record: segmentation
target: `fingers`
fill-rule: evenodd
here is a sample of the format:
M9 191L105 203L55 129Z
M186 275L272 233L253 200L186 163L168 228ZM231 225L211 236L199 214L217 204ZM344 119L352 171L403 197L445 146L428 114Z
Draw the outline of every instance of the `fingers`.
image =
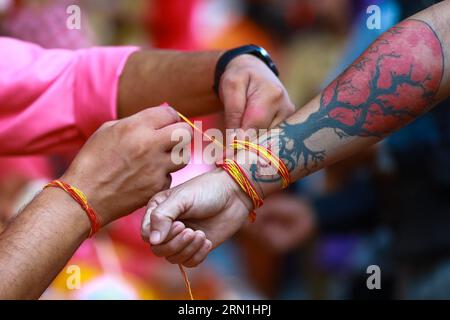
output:
M150 217L150 244L155 245L161 244L164 240L165 241L170 230L173 221L180 215L184 212L185 205L182 197L178 193L174 192L167 199L161 203L151 212Z
M183 230L171 239L162 243L163 244L152 246L152 250L154 254L160 257L166 257L175 255L183 251L186 247L192 243L195 238L195 234L193 230L189 228L184 228ZM175 232L172 233L175 234Z
M248 102L248 105L244 115L242 126L243 129L258 128L269 128L270 125L275 117L277 111L274 106L270 104L266 101L262 99L253 99Z
M266 79L254 78L252 85L256 88L251 95L248 96L247 106L242 125L244 129L249 128L269 128L289 115L293 109L292 104L285 89L278 79L274 78L270 81Z
M212 247L212 244L210 240L206 239L205 234L200 230L194 232L191 228L187 228L169 240L160 245L152 246L152 250L154 254L160 257L165 257L170 262L176 264L182 264L187 267L194 267L196 266L205 260ZM173 227L169 233L168 239L177 232L177 228Z
M167 151L171 151L173 147L177 146L177 147L181 148L189 144L192 140L193 134L193 130L190 125L184 122L179 122L181 123L176 123L172 124L160 129L158 132L161 136L161 144L163 148Z
M294 112L294 109L287 92L283 85L273 72L259 59L250 55L243 55L235 59L228 65L227 70L222 76L219 90L220 98L224 105L225 113L225 120L226 128L239 128L248 129L269 128L277 124Z
M212 246L212 242L211 241L206 239L203 244L203 245L191 258L184 262L183 263L184 266L189 267L194 267L198 265L205 260L207 256L211 250Z
M250 79L249 75L245 76L239 75L228 75L221 81L221 100L223 101L225 112L225 120L226 128L241 128L245 129L256 128L269 128L278 124L293 113L295 109L288 96L286 91L277 78L275 83L267 80L255 79Z
M270 125L270 129L275 127L294 113L295 113L295 107L290 100L291 99L287 99L286 103L278 110L275 117Z
M159 130L160 138L161 147L167 154L167 158L164 164L166 167L167 172L174 172L179 170L186 166L190 162L191 151L190 142L191 144L193 133L192 128L186 123L175 123Z
M223 74L220 85L219 92L222 101L224 105L225 115L225 127L228 129L240 128L241 126L247 100L247 88L249 80L248 75L242 76L241 75L228 72Z
M148 108L130 117L130 119L137 119L137 121L142 121L144 124L149 126L154 129L159 129L167 126L171 124L179 122L181 120L176 111L172 107L166 106L160 106L156 107Z
M174 263L178 263L183 264L187 261L191 259L196 254L200 251L205 244L206 240L206 237L203 231L198 230L194 232L194 236L190 243L183 248L179 251L172 255L167 256L166 258L169 262Z
M180 221L175 221L172 225L172 226L167 237L166 241L169 241L176 237L179 234L184 230L186 230L186 228L184 224Z
M151 219L152 212L156 209L159 204L166 200L170 192L170 190L165 190L167 191L160 192L154 195L152 198L149 202L144 216L141 225L141 235L142 239L146 242L150 242Z

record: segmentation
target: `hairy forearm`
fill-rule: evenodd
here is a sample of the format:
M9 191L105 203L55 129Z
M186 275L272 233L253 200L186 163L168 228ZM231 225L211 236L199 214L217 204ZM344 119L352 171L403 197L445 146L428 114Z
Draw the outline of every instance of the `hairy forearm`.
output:
M154 51L139 51L131 55L126 64L119 83L118 112L120 118L128 116L146 108L168 102L179 111L187 116L195 116L220 110L222 105L212 89L215 66L221 54L221 51L194 52L190 53L170 51Z
M450 93L449 71L444 67L449 62L450 31L450 3L448 1L429 8L392 28L377 40L318 96L279 126L279 132L260 137L259 143L279 148L276 151L289 170L292 180L297 180L306 175L376 142L408 123L428 110ZM266 165L253 156L253 161L246 161L246 167L251 177L259 186L262 193L266 194L280 189L279 176L268 169Z
M46 189L34 199L0 236L0 299L33 299L39 297L64 266L81 243L87 237L89 230L89 221L80 206L61 190L57 189Z

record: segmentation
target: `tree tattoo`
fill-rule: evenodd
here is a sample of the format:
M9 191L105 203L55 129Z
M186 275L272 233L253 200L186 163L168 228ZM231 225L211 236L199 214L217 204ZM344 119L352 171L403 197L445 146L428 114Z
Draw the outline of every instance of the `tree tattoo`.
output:
M423 21L410 19L405 21L390 29L378 39L350 66L322 92L319 108L300 123L283 122L280 126L279 145L278 154L292 172L299 164L306 170L310 170L326 159L326 149L313 150L306 142L315 134L324 129L331 130L341 139L352 137L373 137L382 138L419 115L432 105L443 75L443 53L440 41L431 27ZM276 175L270 176L261 174L259 164L251 166L251 172L254 179L261 182L272 182L280 179Z

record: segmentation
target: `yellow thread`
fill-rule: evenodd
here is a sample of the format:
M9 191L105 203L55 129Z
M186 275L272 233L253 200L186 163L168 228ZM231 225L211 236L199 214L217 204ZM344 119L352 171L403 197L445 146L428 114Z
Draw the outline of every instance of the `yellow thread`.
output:
M188 278L187 274L184 269L182 265L180 264L178 264L180 270L182 274L185 284L185 285L187 289L191 300L194 300L193 294L192 292L191 285Z
M82 201L87 203L87 198L83 192L77 188L73 186L71 186L71 188L82 200ZM67 191L66 187L59 181L54 181L54 183L55 183L62 188L62 189ZM44 187L48 187L51 186L51 183L49 183Z
M289 186L290 182L290 175L288 170L285 164L276 156L268 149L264 147L254 143L247 141L240 140L236 140L230 145L235 149L246 149L251 151L255 151L258 155L262 155L265 159L275 167L281 178L282 182L282 187L283 189Z
M245 192L246 192L251 199L253 203L255 209L262 205L262 200L257 192L248 179L242 172L239 168L235 161L230 159L224 159L224 163L227 167L227 171L231 175L241 188Z
M211 141L215 143L222 148L224 148L224 145L219 141L214 138L211 137L204 132L193 123L186 117L180 113L178 112L177 112L179 116L195 130L200 133L204 136Z

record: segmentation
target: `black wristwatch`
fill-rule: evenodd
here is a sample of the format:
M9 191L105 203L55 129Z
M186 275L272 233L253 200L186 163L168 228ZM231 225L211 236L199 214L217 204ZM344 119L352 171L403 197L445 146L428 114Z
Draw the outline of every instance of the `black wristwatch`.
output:
M236 57L243 54L250 54L255 56L262 60L276 76L280 76L277 68L267 51L263 48L253 44L239 47L226 51L219 59L216 66L215 71L214 83L213 88L218 97L219 95L219 86L221 78L228 64Z

